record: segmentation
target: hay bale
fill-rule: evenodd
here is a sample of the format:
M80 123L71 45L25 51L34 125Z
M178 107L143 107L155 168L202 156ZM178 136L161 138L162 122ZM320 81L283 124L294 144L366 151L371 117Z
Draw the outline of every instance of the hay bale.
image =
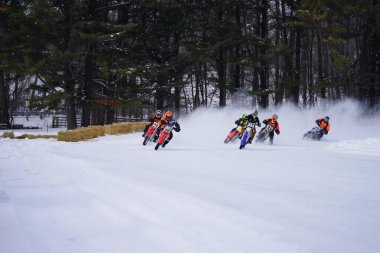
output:
M15 138L20 139L44 139L57 138L57 136L55 135L36 135L28 134L24 134Z
M132 132L139 132L143 131L147 123L148 125L148 122L134 122Z
M124 134L132 132L133 128L133 123L131 122L127 122L125 123L121 123L118 125L118 129L117 133L120 134Z
M58 141L75 142L79 141L79 140L75 131L73 130L69 130L67 131L62 131L58 132L58 135L57 139Z
M86 140L98 137L97 130L93 128L88 127L78 128L78 133L81 137L79 138L83 138L81 139Z
M3 138L7 138L14 139L15 137L14 133L10 132L4 132L2 136Z
M119 134L123 134L130 133L132 130L132 123L130 122L126 122L124 123L116 123L111 125L107 125L106 128L106 134L114 135Z
M20 136L15 137L17 138L15 139L25 139L27 135L28 134L24 134Z
M88 128L93 130L95 133L97 138L99 136L104 136L105 134L105 127L103 126L89 126Z
M105 134L106 134L110 135L112 131L111 125L106 125L104 126Z

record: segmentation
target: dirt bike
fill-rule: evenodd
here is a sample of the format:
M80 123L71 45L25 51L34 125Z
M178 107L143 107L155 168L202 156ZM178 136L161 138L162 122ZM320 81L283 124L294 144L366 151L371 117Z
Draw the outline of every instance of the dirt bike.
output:
M230 143L228 142L233 141L240 136L242 136L243 132L245 131L245 127L241 126L238 126L235 130L229 133L224 141L224 143Z
M249 123L246 128L242 136L239 149L243 149L246 145L249 139L253 133L254 132L256 132L255 125L256 127L256 123Z
M320 127L313 127L312 129L303 135L303 139L318 140L320 140L322 138L323 134Z
M146 145L148 142L153 141L155 136L156 136L157 132L160 127L160 126L158 122L154 122L149 128L145 135L144 142L143 140L143 145Z
M165 144L165 143L168 139L172 130L173 130L176 122L173 121L166 125L164 129L161 132L159 137L157 141L157 143L155 147L155 150L159 150L157 149L162 145L164 148Z
M271 125L266 125L259 133L257 136L256 142L263 142L268 138L270 134L274 129Z

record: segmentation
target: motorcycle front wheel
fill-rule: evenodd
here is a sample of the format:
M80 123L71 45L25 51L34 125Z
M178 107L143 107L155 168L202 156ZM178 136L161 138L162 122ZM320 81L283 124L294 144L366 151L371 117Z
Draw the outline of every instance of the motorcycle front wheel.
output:
M265 138L264 140L264 135L261 134L257 136L256 143L260 143L264 142Z
M149 137L150 136L146 136L143 142L143 145L146 145L148 143Z

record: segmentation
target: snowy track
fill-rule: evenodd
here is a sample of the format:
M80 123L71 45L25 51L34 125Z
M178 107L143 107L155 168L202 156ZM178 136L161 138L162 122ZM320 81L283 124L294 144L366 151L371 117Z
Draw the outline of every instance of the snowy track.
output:
M208 131L194 139L194 134L202 131L200 124L190 124L194 119L182 121L183 132L176 133L173 140L166 148L155 151L152 144L143 147L141 134L102 137L93 141L78 143L64 143L51 140L0 140L0 252L24 253L35 252L76 252L80 253L127 252L227 252L315 252L376 253L380 247L378 236L380 229L380 200L379 137L369 135L352 139L331 135L321 142L312 142L286 137L285 131L292 132L287 122L283 121L282 134L275 138L275 145L257 144L248 145L245 150L239 150L237 143L224 145L223 141L230 125L212 132Z

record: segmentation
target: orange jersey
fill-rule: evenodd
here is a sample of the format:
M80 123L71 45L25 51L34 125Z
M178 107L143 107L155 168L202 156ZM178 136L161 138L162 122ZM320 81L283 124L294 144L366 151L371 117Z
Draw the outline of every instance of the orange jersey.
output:
M317 125L322 129L326 129L329 133L330 128L330 124L323 119L324 118L320 118L316 120Z
M156 114L154 114L147 120L152 123L155 122L161 123L160 122L161 118L156 116Z
M167 119L165 115L163 116L162 116L160 120L160 124L162 127L163 129L166 125L170 120Z
M264 123L272 126L275 130L280 131L280 127L278 122L277 121L273 121L273 119L271 118L267 118L269 119L266 119Z

